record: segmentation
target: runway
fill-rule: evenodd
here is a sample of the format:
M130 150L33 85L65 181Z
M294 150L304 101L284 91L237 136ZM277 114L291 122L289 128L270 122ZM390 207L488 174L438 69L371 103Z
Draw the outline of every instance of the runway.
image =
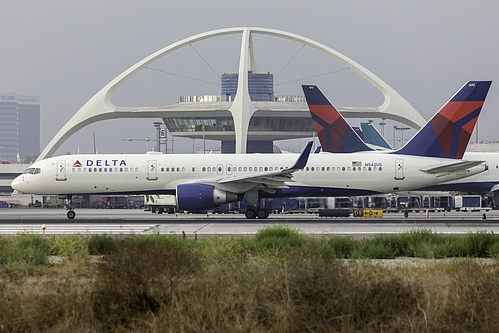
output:
M430 213L428 217L424 212L410 213L409 218L404 218L403 213L385 213L384 218L320 218L313 214L271 214L267 220L247 220L243 215L229 214L165 214L159 215L137 209L125 210L76 209L77 217L73 220L67 219L65 209L19 208L0 209L0 235L11 235L21 233L42 234L42 225L46 225L45 235L84 234L132 235L137 234L158 233L179 235L184 233L189 237L228 237L240 235L253 235L263 228L275 225L286 225L297 229L303 233L313 235L350 235L355 238L373 237L380 234L393 234L407 232L411 230L425 229L444 234L463 234L482 231L499 233L499 211ZM482 219L485 212L487 219Z

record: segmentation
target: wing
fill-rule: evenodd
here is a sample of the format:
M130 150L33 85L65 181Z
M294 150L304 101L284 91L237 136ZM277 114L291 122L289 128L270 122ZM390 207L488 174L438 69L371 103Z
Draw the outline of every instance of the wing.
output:
M292 167L280 170L269 171L240 176L222 178L216 181L210 183L218 188L238 193L244 192L250 189L258 189L273 193L280 189L287 188L286 182L292 181L293 173L304 168L308 160L312 147L313 142L309 142Z

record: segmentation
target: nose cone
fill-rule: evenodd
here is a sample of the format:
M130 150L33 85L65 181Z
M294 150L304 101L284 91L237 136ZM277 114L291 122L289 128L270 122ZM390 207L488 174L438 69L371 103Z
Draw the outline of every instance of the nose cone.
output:
M15 190L19 192L21 192L21 179L22 175L18 176L11 182L11 187Z

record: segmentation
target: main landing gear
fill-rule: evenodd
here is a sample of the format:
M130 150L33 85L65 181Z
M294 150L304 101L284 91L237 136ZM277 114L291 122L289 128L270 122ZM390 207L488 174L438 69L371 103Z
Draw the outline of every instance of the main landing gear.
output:
M73 209L72 202L72 195L67 195L66 204L66 209L68 210L67 215L68 218L70 219L74 219L76 215L76 214Z
M260 202L258 190L251 190L244 193L243 198L247 201L248 207L245 212L245 217L248 219L254 219L257 217L260 219L266 219L269 215L269 210L265 208L260 208Z
M249 208L245 211L245 217L249 219L254 219L258 217L260 219L266 219L269 215L269 210L265 208L261 208L257 210Z

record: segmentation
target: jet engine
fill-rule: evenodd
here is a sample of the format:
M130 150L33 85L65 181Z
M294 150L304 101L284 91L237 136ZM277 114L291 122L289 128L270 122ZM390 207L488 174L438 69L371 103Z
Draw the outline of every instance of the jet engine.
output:
M230 202L238 201L237 194L230 192L218 189L213 186L204 184L183 184L177 186L176 191L177 207L181 210L204 210L213 208L218 205Z

